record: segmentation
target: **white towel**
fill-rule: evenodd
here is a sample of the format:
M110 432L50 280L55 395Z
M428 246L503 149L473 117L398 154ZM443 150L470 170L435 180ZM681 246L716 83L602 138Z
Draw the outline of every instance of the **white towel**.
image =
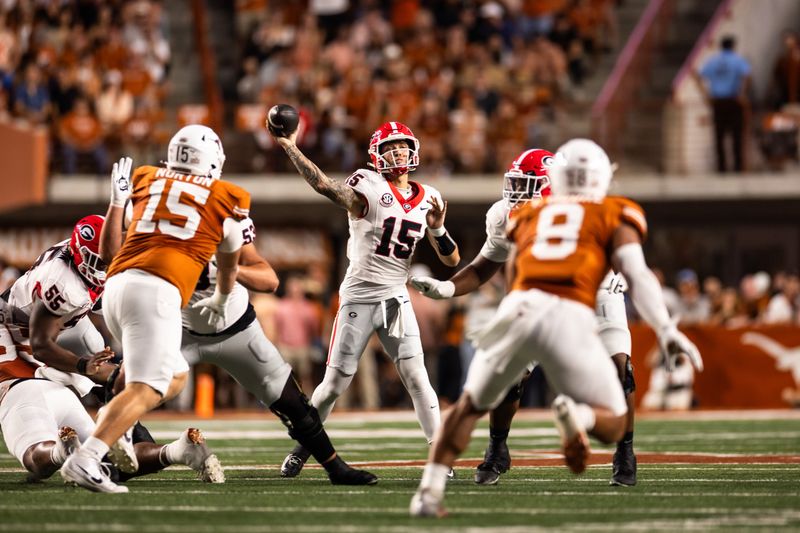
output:
M35 372L35 377L49 380L53 382L61 384L67 387L71 387L82 397L89 393L93 387L98 386L89 378L80 374L64 372L51 367L41 366Z
M389 327L388 333L390 337L401 338L405 336L405 324L404 301L405 296L395 296L394 298L398 303L396 316ZM383 302L384 322L384 327L386 324L386 302Z

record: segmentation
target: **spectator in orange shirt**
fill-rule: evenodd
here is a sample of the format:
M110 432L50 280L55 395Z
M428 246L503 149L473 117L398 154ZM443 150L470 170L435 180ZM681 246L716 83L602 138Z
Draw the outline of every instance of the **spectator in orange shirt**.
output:
M104 142L104 133L100 122L93 112L87 100L80 98L75 103L73 110L63 117L59 126L59 130L63 159L63 173L72 174L77 171L77 158L79 154L90 154L94 158L98 174L106 174L109 170L107 151Z

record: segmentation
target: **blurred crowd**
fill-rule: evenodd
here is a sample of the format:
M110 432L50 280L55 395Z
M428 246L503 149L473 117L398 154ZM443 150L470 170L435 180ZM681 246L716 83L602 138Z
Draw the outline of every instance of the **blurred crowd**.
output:
M118 152L149 160L153 150L165 142L165 134L160 132L159 125L164 117L164 105L170 60L170 44L165 32L161 3L153 0L64 0L60 1L10 0L0 3L0 118L46 128L51 132L51 163L53 171L70 174L79 171L106 174Z
M374 0L315 0L308 3L276 0L268 2L241 2L238 15L242 61L237 91L240 104L256 104L254 112L282 101L300 107L303 127L299 143L323 168L347 172L358 166L373 129L388 119L407 123L422 142L421 167L428 176L434 174L495 172L527 146L550 146L550 134L560 106L579 97L582 83L602 52L610 50L616 39L615 0L401 0L390 2ZM286 159L255 157L256 166L279 167ZM272 143L261 127L254 131L261 148L269 150Z

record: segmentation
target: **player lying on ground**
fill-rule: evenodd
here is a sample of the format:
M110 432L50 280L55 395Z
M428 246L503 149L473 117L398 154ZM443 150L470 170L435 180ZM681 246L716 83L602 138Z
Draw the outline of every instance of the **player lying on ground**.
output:
M227 302L225 318L209 323L197 303L214 295L217 285L217 266L215 258L206 264L202 272L186 307L181 310L182 326L181 353L188 364L209 363L224 369L241 385L280 418L289 431L289 435L311 451L316 460L326 469L331 483L347 485L371 485L377 483L377 477L368 472L351 468L338 456L323 426L316 409L310 405L291 373L291 368L264 334L249 300L248 290L272 293L278 286L278 278L272 267L259 253L254 244L256 233L252 220L248 217L240 222L242 245L235 282ZM112 173L112 200L107 213L108 222L102 236L101 252L104 260L110 262L124 241L123 231L129 222L124 219L124 208L129 192L126 187L128 176L124 169L130 169L130 158L124 158L115 166L118 172ZM149 440L149 434L141 433L133 435L136 441Z
M8 448L31 474L31 479L42 479L50 476L83 439L89 436L94 428L94 423L76 396L85 394L112 379L116 366L108 363L113 354L103 343L102 337L89 319L88 313L99 304L105 281L104 265L97 254L103 216L91 215L80 220L74 227L71 238L55 245L43 253L34 264L0 299L3 319L0 329L0 348L4 353L0 366L0 424ZM198 430L189 430L175 442L165 446L155 445L133 449L124 437L109 449L109 459L117 462L122 469L134 473L138 462L140 473L154 472L174 463L193 465L210 455ZM191 432L200 442L188 442L187 435Z
M506 226L510 212L535 199L551 196L548 169L558 163L558 158L550 152L542 149L531 149L523 152L512 162L504 176L503 198L492 205L486 215L486 240L481 250L472 262L445 282L426 277L411 278L412 285L425 295L435 299L449 298L470 293L492 278L514 254L514 244L506 238ZM623 293L624 283L621 276L610 271L599 288L595 310L599 325L600 338L615 364L625 393L628 410L625 435L618 443L613 459L611 484L628 486L636 484L636 459L633 451L634 397L635 386L632 366L630 362L631 341L627 323ZM519 407L519 403L528 374L512 388L500 404L490 411L490 442L485 451L483 462L476 468L475 483L492 485L497 483L500 476L511 467L511 459L507 443L512 420Z
M696 346L678 331L667 312L659 283L645 262L641 244L648 228L641 207L622 197L605 197L614 171L604 151L592 141L576 138L560 148L566 165L550 168L553 196L529 203L513 213L507 231L517 248L513 289L502 301L495 317L477 337L477 353L470 367L462 396L448 413L434 441L419 487L410 504L411 516L444 516L443 499L448 470L467 446L476 423L485 412L499 404L533 360L541 365L553 389L559 394L552 405L566 463L574 473L584 472L589 456L588 433L604 443L618 442L625 432L625 397L615 368L597 334L594 312L596 293L610 267L623 273L630 285L632 301L643 318L656 331L660 345L671 359L684 352L699 370L703 364Z
M351 383L368 340L376 332L384 349L396 366L403 384L410 394L418 420L429 444L440 422L439 402L426 371L418 324L408 296L406 285L412 256L417 243L426 232L441 261L448 266L456 266L459 261L458 248L445 229L446 204L437 189L408 179L419 163L419 142L408 127L398 122L387 122L372 134L368 152L373 169L358 169L343 183L330 178L303 154L295 144L296 132L287 137L273 135L310 186L348 212L349 236L347 251L349 266L339 290L340 302L332 331L325 377L312 395L311 402L319 411L320 417L325 420L333 408L335 402ZM309 450L299 445L285 458L281 470L282 476L291 477L298 475L309 456Z

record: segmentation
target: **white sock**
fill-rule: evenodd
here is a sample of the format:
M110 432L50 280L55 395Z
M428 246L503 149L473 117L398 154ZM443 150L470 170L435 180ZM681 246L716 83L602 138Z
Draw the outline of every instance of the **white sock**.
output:
M109 446L101 440L93 436L91 436L81 445L80 450L81 453L87 453L99 462L106 454L109 450Z
M51 450L50 455L50 459L53 464L59 466L63 464L66 460L65 449L57 443L56 443Z
M596 421L596 416L593 408L587 404L577 403L575 406L576 417L586 431L590 431L594 428Z
M444 494L448 474L450 470L450 467L441 464L428 462L425 466L420 484L420 489L426 489L435 494L440 495Z
M182 435L179 439L163 446L163 447L159 455L160 459L163 455L170 464L183 463L183 453L185 446Z

